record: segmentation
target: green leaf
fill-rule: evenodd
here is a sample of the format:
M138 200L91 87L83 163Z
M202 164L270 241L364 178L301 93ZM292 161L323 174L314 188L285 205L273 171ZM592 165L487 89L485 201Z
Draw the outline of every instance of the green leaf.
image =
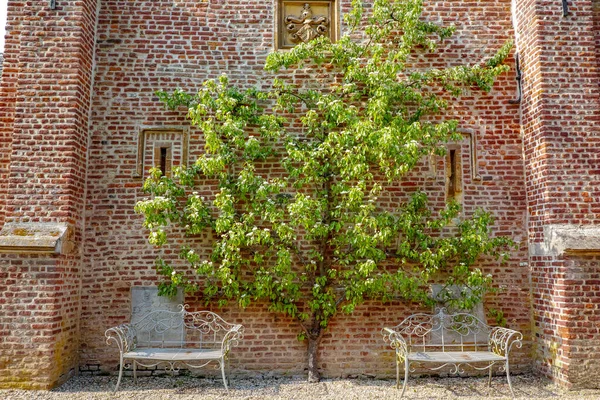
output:
M429 306L442 301L459 308L472 307L494 288L492 278L477 265L482 256L506 259L513 244L510 239L492 234L493 215L480 210L466 216L457 203L430 205L426 193L411 185L410 178L427 155L444 155L447 142L460 139L459 122L445 114L456 98L473 90L489 91L497 77L508 69L503 63L511 50L510 42L473 64L429 69L411 64L423 53L432 53L454 33L454 27L443 26L424 14L422 0L375 0L367 14L359 0L352 0L353 9L343 14L349 31L333 44L325 36L267 56L263 89L236 87L226 75L204 82L194 95L182 90L156 93L166 107L186 113L193 128L202 136L204 148L190 167L175 168L170 178L153 168L143 187L148 196L137 203L134 210L143 216L150 243L162 252L156 270L164 278L159 287L160 294L173 296L180 287L222 307L232 301L245 308L256 302L267 303L270 311L296 319L303 329L298 339L319 335L339 312L351 313L364 302L400 299ZM429 288L433 282L444 288L435 299Z

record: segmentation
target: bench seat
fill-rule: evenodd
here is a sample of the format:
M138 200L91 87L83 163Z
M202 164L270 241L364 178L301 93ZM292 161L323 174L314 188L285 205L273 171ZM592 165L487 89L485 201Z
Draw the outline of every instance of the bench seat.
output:
M219 360L223 358L223 354L221 350L209 349L197 349L175 348L146 348L142 349L138 349L124 353L123 355L123 359L141 360L172 361L192 361L215 360Z
M506 357L501 356L495 353L488 351L467 351L463 352L461 351L443 352L414 352L408 354L408 361L423 362L448 363L491 362L498 361L505 361Z

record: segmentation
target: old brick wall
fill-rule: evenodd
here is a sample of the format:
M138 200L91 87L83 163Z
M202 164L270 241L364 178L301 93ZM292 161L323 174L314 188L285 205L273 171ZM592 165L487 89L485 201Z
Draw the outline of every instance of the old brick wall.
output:
M569 2L569 16L563 17L562 2L546 1L518 1L515 13L517 23L518 45L523 67L524 89L522 120L528 205L531 279L532 283L534 332L537 344L535 355L536 368L568 386L599 387L600 361L596 355L600 344L600 302L598 296L598 265L596 256L580 255L588 253L597 254L600 184L598 171L599 119L599 102L596 35L598 31L598 12L594 13L591 1Z
M49 10L48 3L9 0L7 36L0 91L0 223L61 223L72 227L75 251L70 254L0 254L0 387L48 388L61 381L79 364L82 370L114 370L117 360L114 349L107 350L102 335L106 328L129 319L131 286L156 285L153 261L157 253L147 245L139 216L133 214L133 204L142 197L140 178L135 176L138 165L138 140L144 129L188 129L183 112L166 112L153 94L156 89L191 88L226 71L241 86L268 84L260 65L273 45L273 4L255 1L95 1L60 2L56 10ZM521 245L506 266L483 260L483 270L494 274L502 291L486 302L505 311L509 326L525 331L526 345L516 357L518 369L527 369L533 338L535 367L567 386L597 386L600 381L600 308L598 174L598 59L600 16L597 1L569 2L569 15L563 18L561 2L546 0L514 0L514 17L524 79L522 108L507 101L515 96L514 71L501 77L491 94L472 93L453 106L449 113L462 121L466 140L458 144L464 174L462 198L467 215L477 207L489 208L498 217L496 233L510 235ZM393 367L391 352L384 347L378 333L381 326L393 324L415 310L399 303L363 305L353 316L341 316L333 322L322 344L321 366L326 376L390 375ZM427 17L456 24L457 34L440 56L415 58L416 66L453 65L464 61L475 62L513 36L510 0L427 1ZM228 320L245 323L247 334L233 363L238 372L303 373L304 345L294 340L298 329L291 320L267 313L260 303L245 310L230 308L221 311ZM416 186L427 191L438 206L445 198L445 161L440 158L421 164L414 175L392 188L382 204L391 206ZM190 129L190 159L202 149L202 134ZM350 6L348 1L340 2L342 14ZM195 307L201 307L197 298L186 298Z
M87 118L89 106L96 1L80 2L73 6L63 5L51 11L46 3L30 5L25 8L21 2L13 1L8 3L9 15L7 41L3 74L3 95L8 97L7 101L2 103L2 112L14 116L6 123L11 125L10 140L2 141L4 157L10 157L9 168L2 182L7 184L8 188L3 204L6 221L67 221L72 224L81 219L86 166L87 134Z
M82 371L114 370L118 362L116 348L107 348L102 335L106 328L128 320L130 313L130 287L135 286L153 286L158 281L152 263L157 254L146 242L140 216L134 214L133 205L144 196L141 192L142 179L135 177L139 133L146 128L186 128L185 112L166 112L153 93L156 89L171 90L180 87L192 90L204 80L227 72L235 83L246 87L268 83L262 68L263 61L273 46L273 3L257 1L225 1L107 0L101 2L97 40L96 75L93 97L89 170L86 202L85 259L82 291L81 366ZM451 114L462 120L466 134L476 135L477 173L472 169L469 135L461 146L464 171L464 212L470 215L477 206L490 209L497 216L497 233L511 236L522 245L505 266L491 261L482 263L483 268L497 277L496 283L504 289L488 301L488 306L495 306L505 311L509 326L525 331L526 345L514 360L519 370L529 367L529 304L528 271L522 263L526 261L525 192L519 130L519 106L508 104L515 94L514 71L501 77L495 89L489 94L472 93L452 107ZM393 302L387 305L365 304L353 316L341 316L333 322L322 344L321 366L326 376L369 375L390 376L394 367L391 350L385 348L379 333L381 326L395 324L415 309ZM427 17L457 24L457 34L437 58L425 57L414 60L418 65L454 65L466 61L477 62L513 36L509 0L491 1L429 1ZM233 368L238 374L251 372L301 374L305 364L305 345L296 341L297 326L287 318L267 313L265 305L257 304L245 310L230 308L220 311L227 320L243 323L246 328L245 338L234 355ZM422 186L438 204L444 199L445 176L443 159L439 158L430 165L426 163L410 178L394 187L384 204L397 203L401 194ZM202 149L202 138L199 132L190 130L190 159ZM195 298L188 296L187 301L197 308L201 306ZM341 10L347 10L350 2L342 1ZM209 194L208 186L200 189Z
M78 364L79 334L78 328L79 310L80 269L78 259L72 257L68 258L17 254L2 254L0 258L0 334L3 339L0 345L0 388L48 389L63 381L74 373Z
M9 0L6 47L0 97L0 223L4 223L3 238L14 234L13 241L1 250L12 254L0 254L0 329L2 336L0 347L0 387L50 388L76 372L78 363L83 210L87 156L88 121L97 1L64 2L52 11L48 2L26 2ZM52 250L36 255L23 243L41 225L50 223L70 227L65 254L55 254ZM19 230L7 229L10 224L19 224Z
M14 106L16 98L18 56L19 52L19 32L22 16L18 12L16 7L9 9L7 5L7 21L6 28L5 49L3 55L3 67L0 82L0 119L2 123L0 125L0 223L4 222L8 173L9 169L11 145L12 140L11 136L13 127L14 115Z

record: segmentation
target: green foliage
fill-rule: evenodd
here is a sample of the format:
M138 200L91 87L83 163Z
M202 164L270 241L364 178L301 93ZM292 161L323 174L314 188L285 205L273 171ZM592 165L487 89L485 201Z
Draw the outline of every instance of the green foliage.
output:
M144 215L150 243L158 247L168 243L168 226L178 226L190 237L211 230L216 237L210 258L200 257L193 248L182 246L179 256L195 269L200 280L175 270L166 260L158 259L157 271L168 279L160 285L160 294L173 295L179 286L189 291L201 291L206 301L218 301L222 306L233 300L244 308L254 301L267 301L271 310L296 318L304 328L300 338L317 336L338 312L350 313L367 299L402 299L429 305L440 300L459 308L472 308L492 286L492 277L475 267L480 255L504 257L511 240L490 235L491 215L479 210L470 219L460 220L460 208L455 202L433 213L423 192L415 191L399 209L382 209L379 200L388 187L411 171L427 155L444 153L445 143L458 138L457 121L428 118L447 109L449 99L475 87L489 91L495 78L507 69L502 63L511 48L510 42L485 63L441 69L409 70L410 59L416 52L434 52L440 43L451 36L454 29L431 24L421 18L422 2L417 0L402 1L376 0L366 27L360 1L354 1L354 9L344 17L352 31L334 44L324 37L283 52L270 53L264 69L275 74L285 69L291 77L298 68L326 65L336 79L318 89L303 88L281 79L273 79L272 91L239 90L230 85L226 76L206 82L196 95L180 91L158 94L169 108L187 107L191 124L201 129L205 139L205 151L191 167L174 169L172 179L153 169L143 188L153 196L136 204L136 211ZM429 286L434 281L447 288L461 286L460 296L432 297ZM206 178L218 183L218 191L208 200L194 191ZM281 173L269 175L259 171L265 162L281 164ZM358 31L365 37L356 40ZM301 125L301 133L292 127Z
M492 308L488 310L488 316L494 319L494 320L498 326L505 327L507 322L503 312L502 311L495 308Z

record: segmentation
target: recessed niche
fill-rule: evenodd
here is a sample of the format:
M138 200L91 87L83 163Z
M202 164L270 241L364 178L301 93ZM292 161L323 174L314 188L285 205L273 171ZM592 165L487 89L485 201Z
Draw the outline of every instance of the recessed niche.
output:
M177 166L187 166L188 160L188 147L189 135L186 129L158 128L142 129L139 134L138 143L136 171L134 177L147 177L150 169L154 167L161 169L163 175L170 176L173 168Z

